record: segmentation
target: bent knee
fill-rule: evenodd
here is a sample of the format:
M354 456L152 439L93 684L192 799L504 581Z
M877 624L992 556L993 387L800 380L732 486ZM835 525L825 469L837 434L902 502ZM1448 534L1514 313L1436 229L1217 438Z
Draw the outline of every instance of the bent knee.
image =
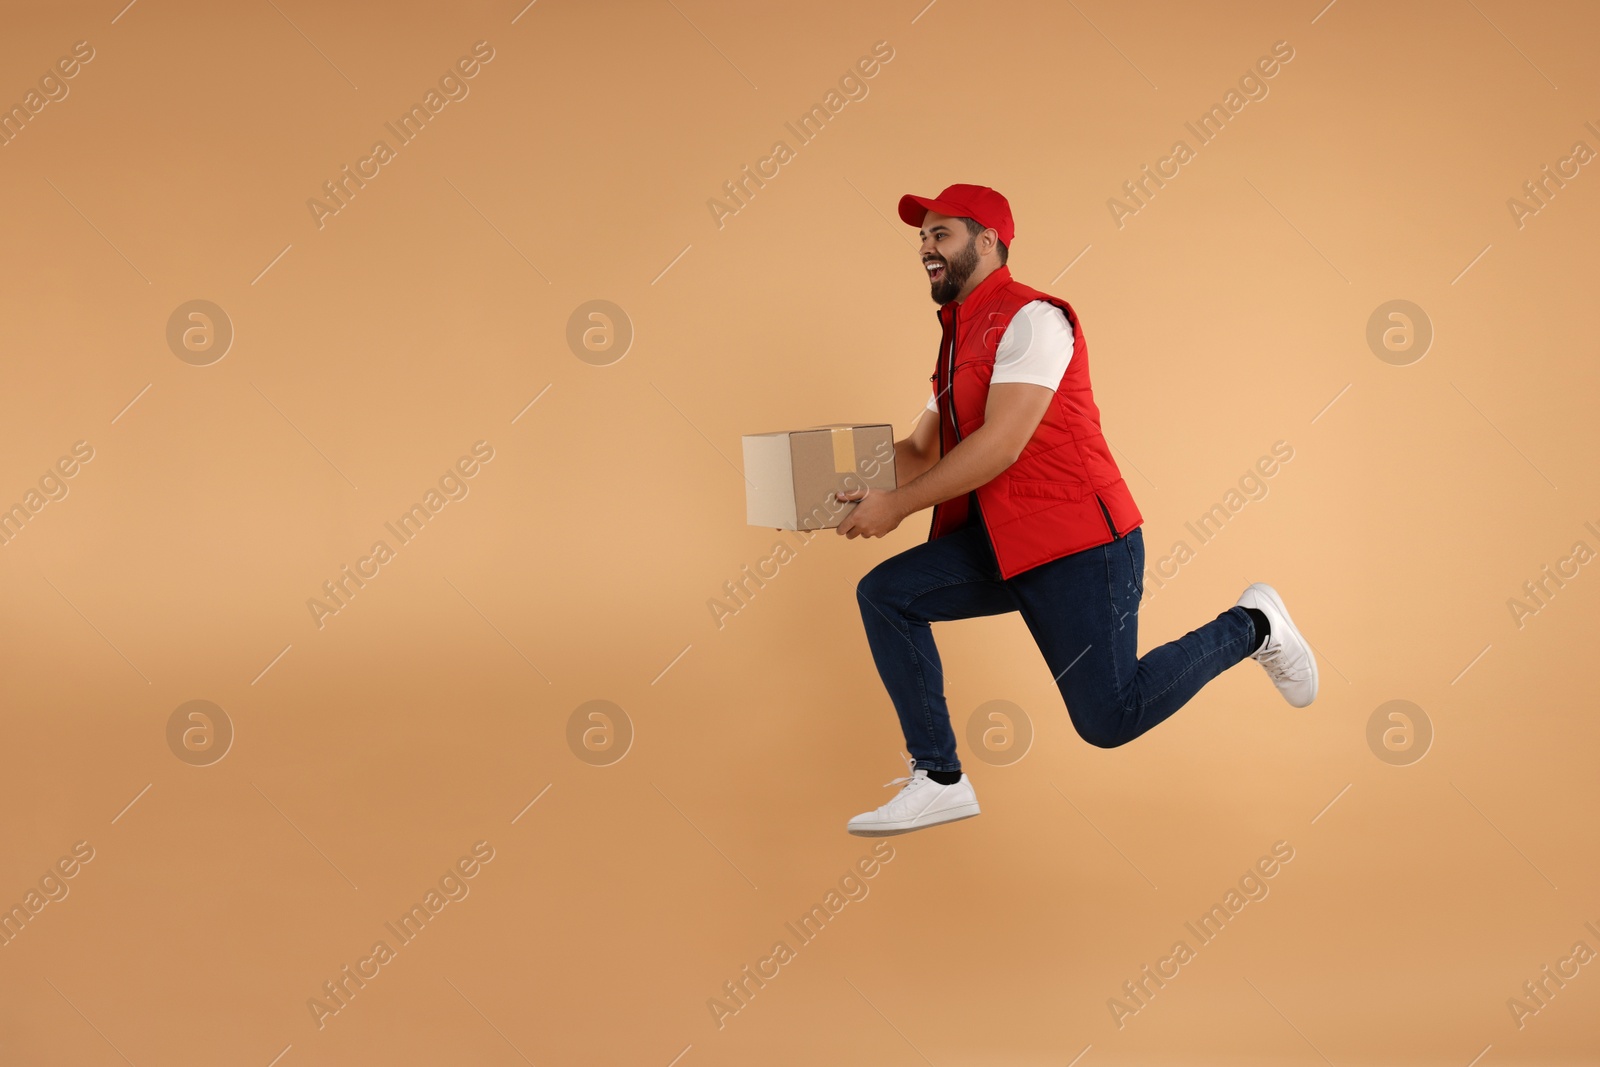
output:
M1092 746L1103 749L1118 748L1134 738L1124 727L1122 710L1112 704L1102 708L1091 708L1086 714L1069 711L1074 727L1081 738Z
M1118 733L1096 729L1087 729L1080 726L1078 732L1081 738L1095 747L1103 749L1110 749L1119 747L1132 739Z
M888 607L896 598L894 585L881 564L868 571L856 584L856 594L859 601L871 604L881 609Z

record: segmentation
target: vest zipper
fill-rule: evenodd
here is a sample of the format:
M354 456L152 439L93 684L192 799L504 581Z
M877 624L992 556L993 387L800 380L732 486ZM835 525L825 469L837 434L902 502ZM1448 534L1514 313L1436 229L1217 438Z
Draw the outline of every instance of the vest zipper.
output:
M951 323L949 328L950 344L945 350L946 357L945 364L949 369L947 378L953 379L953 352L956 341L955 324L956 311L953 310ZM953 403L953 380L947 380L941 395L949 394L947 403L952 413L952 425L956 432L959 442L959 430L955 423ZM937 529L940 510L944 502L935 503L930 522L930 537L933 530ZM943 449L943 421L941 416L940 438L941 450L941 459L946 454ZM936 373L936 386L938 376Z
M952 428L957 445L962 439L959 427L959 420L954 403L954 357L958 341L959 305L952 314L951 327L951 342L947 350L946 369L947 388L949 393ZM975 512L978 524L984 532L987 540L987 528L977 501L977 493L974 489L967 494L970 508Z
M951 340L946 352L946 385L949 395L949 407L951 414L952 429L957 443L961 441L958 420L954 406L953 369L953 361L957 340L957 327L959 312L959 307L952 313L951 326Z
M959 420L954 403L954 358L958 341L959 303L952 312L950 327L950 342L945 351L945 391L948 395L948 404L951 417L950 421L956 444L959 444L962 439L959 427ZM967 494L969 505L976 514L978 524L984 533L985 539L989 540L986 523L977 502L977 495L975 489ZM939 511L945 501L934 506L930 527L930 535L937 526Z
M1097 492L1095 497L1114 540L1119 539L1120 535L1113 523L1108 508Z

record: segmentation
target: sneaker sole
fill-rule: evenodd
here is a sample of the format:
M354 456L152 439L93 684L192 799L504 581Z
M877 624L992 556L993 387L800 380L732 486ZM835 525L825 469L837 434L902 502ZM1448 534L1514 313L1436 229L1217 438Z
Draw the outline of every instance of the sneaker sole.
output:
M950 809L955 813L935 819L905 823L880 824L865 828L852 828L847 825L847 832L854 836L869 837L881 837L894 836L949 823L964 820L982 814L975 803Z
M1315 698L1320 689L1320 683L1315 651L1301 633L1288 612L1279 594L1270 586L1263 583L1256 583L1256 587L1261 594L1271 601L1293 632L1295 637L1305 645L1311 665L1312 700L1299 707L1308 706Z

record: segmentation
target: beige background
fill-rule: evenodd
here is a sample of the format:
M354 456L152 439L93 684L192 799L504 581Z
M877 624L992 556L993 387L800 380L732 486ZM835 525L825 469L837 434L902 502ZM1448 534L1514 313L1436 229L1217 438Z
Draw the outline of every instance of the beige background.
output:
M5 755L0 898L9 908L81 840L95 855L0 953L0 1059L9 1064L777 1064L1580 1063L1600 1058L1600 965L1589 964L1519 1030L1506 1002L1600 923L1593 657L1600 570L1588 565L1519 629L1506 602L1600 527L1593 295L1600 178L1592 162L1519 230L1505 202L1600 125L1593 5L1505 3L817 3L773 8L707 1L359 4L9 3L0 40L0 102L20 101L57 58L87 39L96 55L0 154L7 254L0 266L0 501L9 507L79 440L95 455L0 553ZM1322 654L1322 696L1295 712L1251 663L1223 675L1167 725L1116 752L1083 744L1016 616L940 626L951 704L983 818L893 840L893 861L721 1029L706 1005L871 849L842 824L890 795L901 739L860 630L852 585L872 564L925 538L927 512L879 542L818 536L719 629L708 605L781 535L743 525L740 434L849 420L911 423L926 398L937 325L897 197L960 180L999 187L1017 212L1013 273L1072 301L1084 322L1104 424L1143 512L1152 565L1279 440L1295 458L1144 604L1142 649L1211 619L1252 579L1274 582ZM1270 887L1121 1029L1106 1005L1279 840L1296 850ZM306 205L480 39L495 50L469 88L319 230ZM469 887L319 1030L306 1004L479 840L495 850ZM305 605L481 439L494 460L320 630ZM1281 39L1295 58L1121 229L1106 204ZM221 361L193 367L167 348L168 316L194 298L223 307L237 334ZM963 740L972 710L993 699L1019 705L1036 735L1022 760L992 767ZM1391 366L1366 345L1368 317L1395 298L1424 308L1436 335L1421 361ZM221 761L194 767L168 748L167 720L190 699L219 704L236 733ZM568 748L568 717L590 699L620 705L635 734L624 759L593 767ZM1397 767L1368 748L1367 720L1387 700L1413 701L1436 732L1425 759ZM568 317L595 298L620 305L636 333L624 358L600 367L568 349ZM784 130L880 40L894 55L810 145ZM719 229L706 202L782 138L796 157Z

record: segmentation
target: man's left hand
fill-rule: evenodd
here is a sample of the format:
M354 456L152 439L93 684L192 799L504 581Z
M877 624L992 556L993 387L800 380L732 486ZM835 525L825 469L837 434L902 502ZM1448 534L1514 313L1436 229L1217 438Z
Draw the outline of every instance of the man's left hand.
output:
M882 537L893 531L905 517L897 499L895 490L866 488L834 494L837 500L844 501L856 501L855 506L836 529L836 532L849 538L860 537Z

